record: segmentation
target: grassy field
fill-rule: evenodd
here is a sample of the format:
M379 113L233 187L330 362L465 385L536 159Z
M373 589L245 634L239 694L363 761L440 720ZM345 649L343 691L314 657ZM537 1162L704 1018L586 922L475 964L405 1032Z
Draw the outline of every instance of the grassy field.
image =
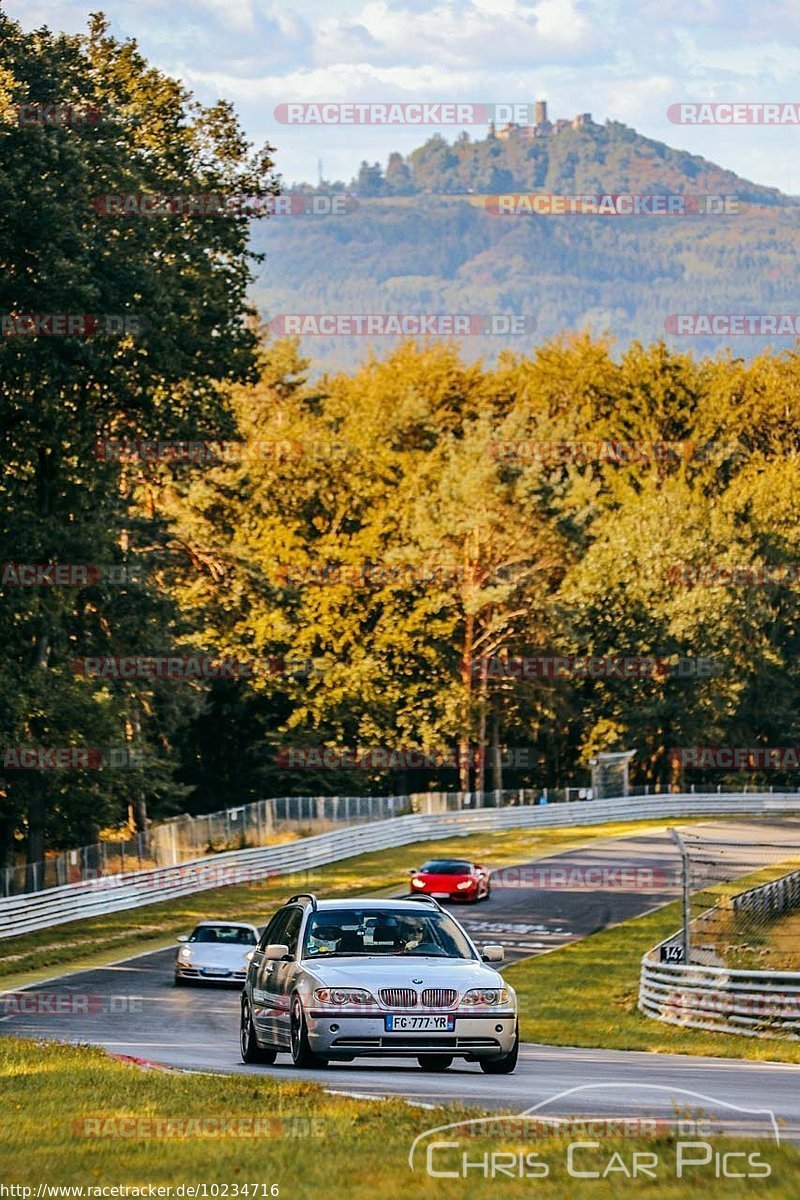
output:
M227 886L156 904L62 925L0 942L0 984L12 988L53 975L60 966L75 968L96 966L138 953L163 948L199 920L211 917L234 917L264 924L275 908L293 892L310 889L327 896L407 889L410 867L420 865L426 858L453 855L471 857L495 869L584 845L595 839L641 833L668 825L663 821L635 822L541 830L524 829L459 836L361 855L304 873L270 879L261 883ZM681 818L680 825L692 823Z
M579 1151L574 1169L599 1172L600 1179L576 1179L568 1173L566 1139L525 1134L521 1139L496 1123L480 1138L449 1132L446 1140L459 1139L459 1148L435 1152L433 1169L456 1170L462 1177L434 1178L426 1172L424 1143L412 1173L407 1157L413 1140L428 1129L476 1115L465 1108L443 1107L430 1111L396 1100L369 1102L327 1094L313 1084L277 1082L272 1076L205 1076L144 1070L112 1060L99 1051L3 1038L0 1042L0 1082L5 1120L0 1123L0 1184L37 1189L39 1184L108 1188L121 1185L140 1188L206 1185L205 1195L223 1198L280 1196L283 1200L373 1200L377 1196L459 1200L497 1196L603 1200L622 1194L656 1196L661 1200L698 1197L712 1187L715 1197L768 1197L772 1200L796 1200L800 1175L800 1148L772 1143L710 1138L714 1151L742 1150L768 1166L769 1178L717 1179L717 1158L676 1178L677 1146L673 1133L645 1140L596 1135L597 1149ZM495 1154L506 1171L520 1153L538 1154L536 1170L548 1169L547 1177L491 1177L491 1157L485 1160L490 1178L483 1177L483 1154ZM656 1178L628 1178L634 1152L645 1153ZM473 1166L464 1177L462 1153ZM732 1169L743 1171L747 1160L739 1158Z
M800 971L800 912L794 912L776 919L763 918L756 912L742 911L738 913L723 914L713 929L713 944L726 963L738 969L753 970Z

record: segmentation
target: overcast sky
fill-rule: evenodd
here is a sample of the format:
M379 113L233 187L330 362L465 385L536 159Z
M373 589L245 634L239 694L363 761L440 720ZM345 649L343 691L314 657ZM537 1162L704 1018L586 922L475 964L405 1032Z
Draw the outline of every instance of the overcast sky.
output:
M350 180L362 159L384 163L391 149L408 152L437 128L286 127L273 118L276 104L294 101L429 101L516 102L547 98L551 118L590 111L595 120L618 119L653 138L706 157L758 183L800 193L800 126L685 127L672 124L665 115L669 105L684 100L800 102L797 74L800 6L793 0L740 5L731 0L538 0L257 0L89 0L4 0L4 10L29 30L43 24L70 32L84 31L89 12L102 6L117 37L135 36L147 58L169 74L181 78L201 100L232 99L252 140L277 146L277 166L286 182L315 181L320 158L326 178ZM453 128L440 130L451 141L459 131ZM483 127L471 127L470 136L483 136Z

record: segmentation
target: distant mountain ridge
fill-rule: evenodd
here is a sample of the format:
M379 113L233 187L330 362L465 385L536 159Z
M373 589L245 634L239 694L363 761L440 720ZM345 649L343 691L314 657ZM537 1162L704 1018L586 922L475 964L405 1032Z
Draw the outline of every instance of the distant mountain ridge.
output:
M491 123L486 137L472 140L466 132L450 143L438 133L405 157L396 152L390 153L386 167L364 162L349 186L357 195L367 197L409 195L420 193L453 194L523 191L577 192L591 194L615 192L660 193L698 191L716 195L736 195L746 202L779 205L793 202L778 190L753 183L701 157L643 136L620 122L606 120L603 126L593 121L590 112L550 123L543 102L537 102L537 116L543 118L529 125L508 124L496 130Z
M385 168L364 163L350 186L359 207L346 215L272 219L255 225L254 248L267 254L253 297L267 319L286 313L508 313L536 317L534 338L473 337L462 343L466 357L493 356L502 348L525 349L566 329L586 328L611 334L622 343L666 337L671 313L796 312L795 286L799 241L796 199L743 178L702 158L645 137L617 121L595 124L587 113L573 121L558 123L543 135L531 126L506 127L476 141L463 134L451 144L437 134L405 157L392 152ZM485 197L523 192L557 195L682 194L737 197L739 210L733 215L687 217L571 215L496 216L487 211ZM310 337L303 340L303 349L319 366L348 367L365 357L366 339ZM667 337L672 345L711 353L730 343L735 352L749 358L767 343L751 337L738 339ZM379 354L397 344L391 338L374 341ZM345 183L322 184L315 191L347 190ZM775 346L794 343L773 338Z

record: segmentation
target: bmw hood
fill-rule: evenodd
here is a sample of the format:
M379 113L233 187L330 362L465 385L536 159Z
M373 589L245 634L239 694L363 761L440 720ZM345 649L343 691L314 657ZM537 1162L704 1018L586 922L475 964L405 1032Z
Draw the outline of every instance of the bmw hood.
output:
M509 987L500 974L489 965L472 960L447 959L419 956L400 958L379 956L336 958L318 960L304 960L303 965L306 972L318 979L320 984L335 987L363 987L369 989L384 987L444 987L457 988L460 992L477 987L492 988Z

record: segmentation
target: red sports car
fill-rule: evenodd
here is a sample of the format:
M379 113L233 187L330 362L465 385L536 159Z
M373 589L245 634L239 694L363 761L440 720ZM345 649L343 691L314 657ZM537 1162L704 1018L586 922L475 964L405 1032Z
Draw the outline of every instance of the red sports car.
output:
M488 898L490 891L490 883L489 872L479 864L464 860L442 859L428 861L418 870L412 871L411 888L412 894L428 894L438 899L461 900L467 902L474 902Z

